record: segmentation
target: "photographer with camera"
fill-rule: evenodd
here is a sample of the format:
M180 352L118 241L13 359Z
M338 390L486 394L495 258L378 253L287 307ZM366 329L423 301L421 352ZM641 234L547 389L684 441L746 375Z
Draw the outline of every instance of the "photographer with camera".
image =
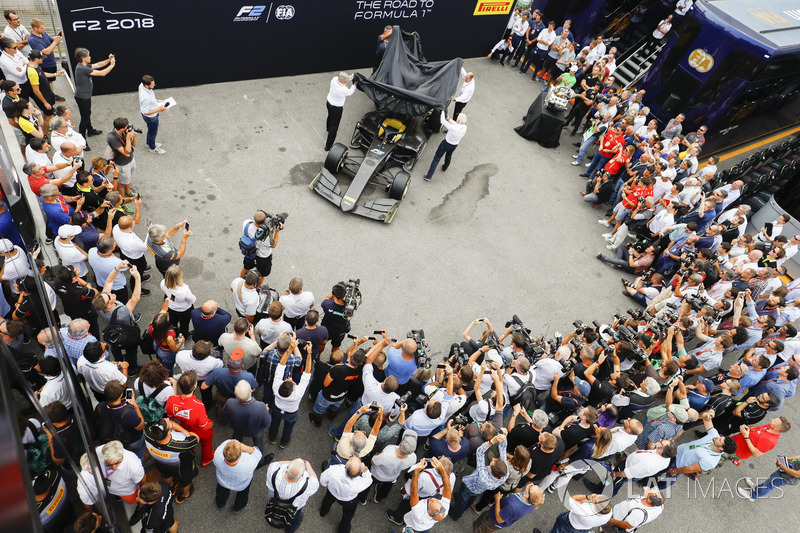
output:
M449 404L449 400L438 401L430 399L423 409L416 410L405 422L404 427L415 431L419 437L427 437L441 426L447 418L447 411Z
M656 251L652 244L641 250L642 243L637 243L627 248L623 246L617 248L615 258L607 257L601 253L597 255L597 259L616 266L629 273L639 274L648 269L655 259Z
M312 412L309 412L309 418L318 428L322 420L327 413L331 419L339 412L349 388L357 381L361 379L363 368L366 358L365 350L358 347L368 340L366 336L356 340L353 345L347 352L347 359L344 363L333 367L323 381L323 387L316 397Z
M129 124L128 118L119 117L113 120L113 130L107 134L106 140L108 145L113 153L113 161L117 166L119 173L117 181L117 190L125 196L131 196L131 189L130 185L132 176L136 169L136 164L134 156L135 147L137 146L137 134L142 131Z
M164 226L160 224L153 224L148 227L148 235L145 242L149 250L154 255L156 268L162 275L166 275L166 271L170 266L179 264L181 259L185 254L187 242L192 233L189 229L188 221L184 220L178 224L168 229ZM181 244L177 249L168 239L175 235L180 228L182 232Z
M480 424L502 413L505 399L501 372L495 365L491 365L485 361L480 366L474 387L475 401L469 409L470 418L475 422ZM492 381L492 387L487 393L487 398L480 392L482 379L487 370ZM494 406L492 403L492 398L494 398Z
M328 331L329 338L333 350L339 349L345 336L351 330L350 319L344 314L345 306L345 298L347 294L347 287L344 282L340 282L333 286L331 293L321 302L321 307L325 314L324 314L321 325L325 327Z
M464 427L450 419L442 430L430 436L429 443L430 447L425 456L429 458L434 457L448 457L454 465L469 456L470 452L470 448L469 439L464 436Z
M286 218L286 214L270 215L262 210L257 210L252 219L248 219L243 222L243 235L240 239L240 249L244 255L242 268L240 276L244 277L247 272L254 269L259 273L258 288L262 285L264 279L271 273L272 265L272 251L278 244L280 231Z
M461 411L468 402L468 398L463 388L462 382L453 369L449 364L439 364L433 379L433 380L424 386L423 392L428 398L440 401L449 400L449 405L447 409L447 418L454 416L457 412Z
M663 288L663 275L654 272L652 268L647 270L639 277L631 283L624 279L622 280L625 288L624 293L628 295L640 305L646 308L653 299L657 297Z

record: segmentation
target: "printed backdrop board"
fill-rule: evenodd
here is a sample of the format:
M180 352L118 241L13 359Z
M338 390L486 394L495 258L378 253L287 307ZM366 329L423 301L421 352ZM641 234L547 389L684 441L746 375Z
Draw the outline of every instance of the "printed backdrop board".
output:
M386 25L399 25L403 30L419 32L425 56L431 61L486 55L501 36L513 5L512 0L282 0L247 6L243 0L57 0L70 57L78 46L90 49L94 63L114 53L118 62L112 73L94 84L96 94L134 91L144 74L154 75L159 87L189 86L207 83L373 67L378 37Z

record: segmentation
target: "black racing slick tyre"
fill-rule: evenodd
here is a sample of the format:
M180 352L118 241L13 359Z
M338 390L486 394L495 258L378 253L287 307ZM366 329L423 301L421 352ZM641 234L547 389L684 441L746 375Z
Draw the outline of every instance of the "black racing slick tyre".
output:
M402 201L409 187L411 177L409 173L401 170L397 172L389 190L389 197L394 200L398 201Z
M343 165L348 153L348 149L343 143L335 143L327 155L324 164L324 168L333 174L337 174Z

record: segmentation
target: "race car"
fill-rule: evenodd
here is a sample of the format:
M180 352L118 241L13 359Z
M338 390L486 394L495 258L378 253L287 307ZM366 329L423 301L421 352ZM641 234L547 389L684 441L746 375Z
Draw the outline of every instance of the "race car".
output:
M351 142L351 148L363 150L363 154L352 154L344 144L338 143L334 144L326 157L322 170L311 184L311 188L346 212L351 212L387 223L391 222L409 187L411 179L410 172L424 148L430 133L425 127L423 117L411 117L404 120L388 116L387 112L373 111L364 115L355 128ZM375 187L378 192L382 191L384 195L358 204L368 186ZM391 169L393 162L402 169ZM345 180L351 180L346 186Z
M380 66L370 79L356 73L357 86L376 104L377 110L366 113L357 123L350 143L352 152L343 144L336 142L328 153L320 172L310 184L310 188L345 211L388 223L392 221L409 187L412 169L425 147L432 132L439 130L439 110L446 108L457 88L463 61L459 59L432 63L428 63L422 55L418 34L403 32L395 26Z

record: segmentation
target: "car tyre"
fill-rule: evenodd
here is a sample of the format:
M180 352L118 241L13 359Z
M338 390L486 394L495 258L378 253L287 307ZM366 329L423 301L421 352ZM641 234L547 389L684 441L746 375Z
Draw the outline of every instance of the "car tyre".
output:
M402 201L409 187L411 177L409 173L405 171L398 171L389 189L389 197L394 200L398 201Z
M324 168L333 174L337 174L343 165L348 153L348 147L341 143L335 143L331 148L326 157L324 164Z

